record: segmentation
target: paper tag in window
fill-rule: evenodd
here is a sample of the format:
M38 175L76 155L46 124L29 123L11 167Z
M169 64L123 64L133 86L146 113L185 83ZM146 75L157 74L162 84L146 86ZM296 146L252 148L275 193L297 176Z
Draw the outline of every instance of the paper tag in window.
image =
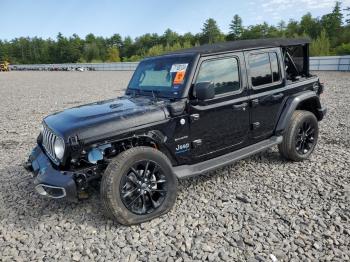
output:
M188 64L173 64L170 71L171 73L176 72L182 71L186 71L187 69Z
M184 71L178 71L175 76L173 83L174 85L178 85L183 83L185 75L186 72Z

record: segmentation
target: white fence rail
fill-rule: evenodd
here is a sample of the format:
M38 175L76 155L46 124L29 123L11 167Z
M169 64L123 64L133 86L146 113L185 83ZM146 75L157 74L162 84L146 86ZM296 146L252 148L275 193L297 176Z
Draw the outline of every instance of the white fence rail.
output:
M99 71L134 71L139 63L137 62L120 62L116 63L77 63L55 64L39 64L17 65L10 65L10 70L30 71L28 70L35 71L72 71L76 70Z
M321 57L310 57L310 70L315 71L350 71L350 56L325 56Z
M22 70L45 71L58 71L65 70L63 71L77 70L106 71L134 71L139 63L137 62L120 62L118 63L86 63L72 64L74 63L66 64L42 64L20 65L10 65L10 70ZM310 57L310 70L315 71L350 71L350 56L325 56L321 57Z

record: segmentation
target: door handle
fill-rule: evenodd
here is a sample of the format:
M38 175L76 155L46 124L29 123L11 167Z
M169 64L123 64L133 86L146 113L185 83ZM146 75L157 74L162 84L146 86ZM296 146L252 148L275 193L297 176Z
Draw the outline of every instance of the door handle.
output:
M259 105L259 99L253 99L251 102L253 107L255 107Z
M200 119L200 115L198 114L192 114L191 116L190 114L190 118L191 122L192 122L196 121Z
M280 94L272 95L273 100L278 100L282 98L284 96L283 93L278 93Z
M243 110L244 111L248 105L248 103L244 102L244 103L236 105L233 105L233 109L236 110Z

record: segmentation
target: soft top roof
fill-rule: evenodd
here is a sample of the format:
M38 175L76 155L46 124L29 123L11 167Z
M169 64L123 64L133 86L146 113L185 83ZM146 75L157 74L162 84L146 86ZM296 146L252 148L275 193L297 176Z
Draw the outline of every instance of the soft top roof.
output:
M188 53L207 54L223 52L228 51L242 50L249 49L263 48L274 47L282 47L302 45L310 43L310 40L306 38L300 39L275 38L274 38L270 39L262 39L242 40L226 42L212 44L208 44L191 48L179 50L168 54L183 54Z

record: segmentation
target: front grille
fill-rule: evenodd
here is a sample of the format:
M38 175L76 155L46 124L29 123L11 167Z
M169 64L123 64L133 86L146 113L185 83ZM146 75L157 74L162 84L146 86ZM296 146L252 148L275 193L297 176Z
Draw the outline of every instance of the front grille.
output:
M59 139L47 126L43 125L43 130L42 137L43 135L42 144L48 156L56 163L58 163L58 161L55 155L54 148L54 146L56 139Z

